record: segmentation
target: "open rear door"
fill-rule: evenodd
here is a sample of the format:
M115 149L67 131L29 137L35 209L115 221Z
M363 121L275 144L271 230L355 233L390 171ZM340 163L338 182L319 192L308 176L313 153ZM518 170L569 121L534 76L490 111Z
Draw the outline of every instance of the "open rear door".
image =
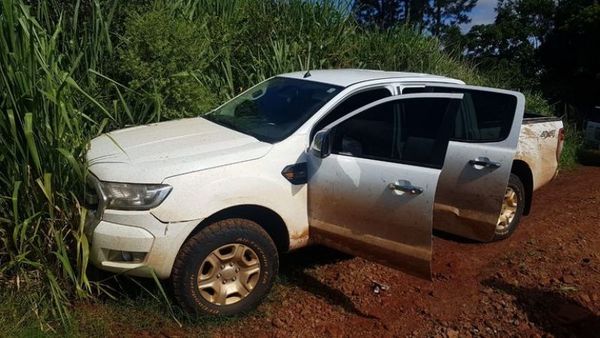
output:
M455 117L463 94L414 94L380 100L357 110L334 122L315 135L308 158L309 181L308 186L308 198L310 233L311 238L327 246L390 266L423 278L431 279L432 235L432 219L434 198L448 143L451 121Z
M480 241L489 241L494 238L496 231L502 231L504 218L500 216L503 202L518 142L524 112L525 100L521 93L497 89L481 87L434 84L420 85L401 87L402 94L413 95L417 93L460 93L464 95L461 105L454 121L445 161L439 180L434 209L434 228L443 231Z

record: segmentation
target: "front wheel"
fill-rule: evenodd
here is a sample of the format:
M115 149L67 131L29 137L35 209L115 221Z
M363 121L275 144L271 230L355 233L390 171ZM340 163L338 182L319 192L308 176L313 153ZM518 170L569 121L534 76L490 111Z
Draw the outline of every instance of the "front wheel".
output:
M511 173L506 191L504 197L501 212L498 219L496 227L494 240L500 240L508 238L516 229L519 223L523 213L525 204L525 192L523 184L517 175Z
M244 219L228 219L210 225L187 240L180 250L173 267L171 280L175 297L180 305L190 312L215 315L235 315L252 309L258 305L271 289L278 267L278 253L275 245L264 229L254 222Z

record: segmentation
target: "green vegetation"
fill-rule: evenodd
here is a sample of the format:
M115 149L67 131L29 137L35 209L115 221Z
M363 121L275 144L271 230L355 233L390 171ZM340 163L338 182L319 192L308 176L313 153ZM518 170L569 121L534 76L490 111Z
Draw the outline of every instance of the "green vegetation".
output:
M561 155L561 169L571 169L576 166L579 157L579 153L583 143L583 138L580 132L576 128L575 123L565 123L565 142L563 147L563 151Z
M83 232L86 210L81 203L86 175L85 152L89 140L102 132L126 126L200 114L256 83L275 74L297 70L352 67L425 72L456 77L473 84L502 85L501 79L492 80L481 77L470 64L444 53L438 40L401 27L383 31L362 28L331 3L248 0L138 1L126 4L118 1L80 0L74 2L55 0L36 2L32 7L20 0L1 0L0 5L0 237L0 296L3 300L0 310L0 327L9 333L28 329L32 319L39 323L34 330L51 331L61 326L68 328L73 317L71 305L107 292L103 285L89 280L86 273L88 262L88 242ZM536 95L530 95L531 109L548 113L550 106Z
M104 52L97 47L103 45L109 49L106 21L93 15L87 25L94 29L78 31L77 15L68 23L62 16L47 29L41 25L51 19L46 7L37 8L37 14L20 2L6 0L1 3L0 30L0 153L2 168L0 175L0 279L18 289L39 319L58 318L66 322L70 316L66 306L70 299L90 297L94 285L86 278L88 244L82 231L85 214L77 199L83 188L85 169L82 163L86 145L90 137L102 131L105 119L111 115L87 90L94 86L94 79L85 75L87 68L96 67ZM63 34L69 28L69 35Z
M211 55L208 55L208 32L204 24L190 21L181 17L172 18L171 14L163 7L140 15L134 14L126 22L123 40L127 42L118 47L117 75L122 73L130 89L150 93L154 93L158 100L158 108L166 107L165 117L176 117L180 114L207 111L215 106L214 98L203 84L194 76L180 73L184 64L186 70L198 73L209 67Z

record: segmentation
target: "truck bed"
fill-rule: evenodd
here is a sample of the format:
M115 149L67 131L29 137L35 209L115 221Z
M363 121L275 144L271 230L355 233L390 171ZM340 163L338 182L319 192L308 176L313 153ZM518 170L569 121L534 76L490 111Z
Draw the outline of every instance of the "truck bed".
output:
M561 132L563 125L561 118L545 116L529 113L525 113L520 133L515 160L521 160L528 164L531 170L533 178L533 191L552 180L557 173L562 143L560 142Z

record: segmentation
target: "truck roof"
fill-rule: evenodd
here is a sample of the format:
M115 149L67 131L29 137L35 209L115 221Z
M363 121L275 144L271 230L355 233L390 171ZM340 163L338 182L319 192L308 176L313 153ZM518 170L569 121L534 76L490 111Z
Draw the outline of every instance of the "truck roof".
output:
M421 73L383 71L379 70L357 69L334 69L330 70L310 70L310 77L304 78L305 72L293 72L279 75L285 77L310 80L345 87L361 82L383 79L388 79L409 82L415 81L424 82L441 82L457 84L464 84L464 82L459 80L447 77Z

